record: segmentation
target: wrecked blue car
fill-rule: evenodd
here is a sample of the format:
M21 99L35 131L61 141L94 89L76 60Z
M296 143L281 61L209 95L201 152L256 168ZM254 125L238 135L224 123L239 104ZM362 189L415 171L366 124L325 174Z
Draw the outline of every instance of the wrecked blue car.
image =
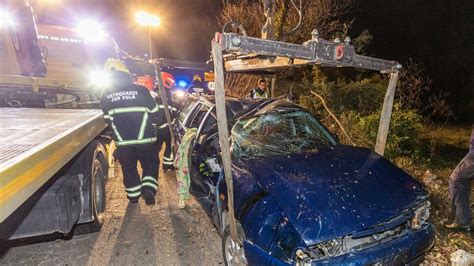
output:
M424 254L432 247L434 240L434 227L429 221L430 204L423 186L403 171L376 153L368 149L339 144L336 138L313 116L301 107L282 99L254 100L241 100L230 98L226 100L231 132L232 164L234 187L235 215L238 221L238 229L242 244L234 242L230 236L228 224L226 185L222 172L214 98L190 97L181 109L175 125L178 143L188 128L198 128L198 133L190 154L191 170L191 192L209 215L223 239L223 252L226 265L318 265L322 264L381 265L415 264L423 260Z

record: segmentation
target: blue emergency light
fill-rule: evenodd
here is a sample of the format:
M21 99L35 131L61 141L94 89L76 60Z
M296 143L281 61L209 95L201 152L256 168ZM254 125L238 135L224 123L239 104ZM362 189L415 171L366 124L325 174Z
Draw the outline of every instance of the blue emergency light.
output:
M182 80L181 80L177 82L178 86L178 87L182 88L186 88L188 84L187 83L186 81Z

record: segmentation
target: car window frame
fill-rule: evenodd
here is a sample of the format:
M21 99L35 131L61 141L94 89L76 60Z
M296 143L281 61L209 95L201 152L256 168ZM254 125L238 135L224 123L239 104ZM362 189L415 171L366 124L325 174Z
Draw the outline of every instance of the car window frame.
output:
M193 109L186 121L185 126L187 128L191 128L191 124L194 122L194 118L195 120L198 113L199 113L204 106L208 108L209 110L204 112L206 112L206 115L205 113L204 118L207 114L210 109L209 105L206 104L200 101L199 101L197 106L193 108ZM199 127L201 122L200 122L197 127L198 129Z
M190 118L195 112L197 108L200 108L200 102L193 102L193 106L190 110L186 115L183 121L182 122L178 120L179 121L181 126L182 126L186 131L188 127L187 126L189 122Z
M202 133L203 128L205 124L211 116L216 120L216 124L217 122L217 118L215 114L214 115L215 106L216 105L212 106L204 117L201 123L198 128L196 136L196 140L198 140L200 137Z

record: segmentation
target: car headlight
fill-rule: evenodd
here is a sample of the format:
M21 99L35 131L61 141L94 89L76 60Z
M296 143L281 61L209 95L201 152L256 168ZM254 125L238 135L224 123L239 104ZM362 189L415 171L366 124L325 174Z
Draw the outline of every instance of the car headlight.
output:
M429 218L430 214L430 203L431 202L427 201L424 203L414 211L414 216L411 221L411 228L415 230L419 230L424 224L426 224Z

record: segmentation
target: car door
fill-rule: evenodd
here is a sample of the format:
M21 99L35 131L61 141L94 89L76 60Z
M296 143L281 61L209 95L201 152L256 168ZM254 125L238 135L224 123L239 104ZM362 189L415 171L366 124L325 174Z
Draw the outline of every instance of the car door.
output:
M211 108L200 121L196 139L191 152L191 186L192 192L200 201L206 211L210 211L210 208L215 198L215 188L217 181L217 173L213 177L201 175L200 167L203 165L207 165L206 160L218 157L217 156L219 145L217 135L217 121L213 112L213 108Z

